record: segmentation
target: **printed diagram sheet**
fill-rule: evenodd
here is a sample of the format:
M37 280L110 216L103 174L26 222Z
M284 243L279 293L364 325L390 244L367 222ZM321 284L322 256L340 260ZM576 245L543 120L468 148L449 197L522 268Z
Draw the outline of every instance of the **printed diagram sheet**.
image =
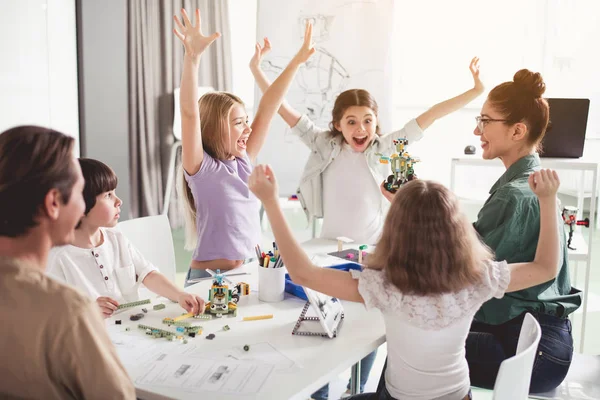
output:
M136 385L165 386L198 393L203 392L214 392L245 395L258 393L273 370L272 365L246 361L238 361L230 359L216 360L161 354L157 359L150 363L138 374L135 380Z
M280 352L269 343L267 342L263 342L259 343L253 344L251 346L252 352L245 352L242 347L234 347L229 350L226 357L237 360L251 361L269 364L273 366L275 370L285 370L293 367L296 365L294 361L290 359Z
M140 340L139 336L119 332L114 329L109 329L110 337L120 359L124 365L132 367L143 364L155 357L161 352L161 348L157 342L148 341L144 340Z

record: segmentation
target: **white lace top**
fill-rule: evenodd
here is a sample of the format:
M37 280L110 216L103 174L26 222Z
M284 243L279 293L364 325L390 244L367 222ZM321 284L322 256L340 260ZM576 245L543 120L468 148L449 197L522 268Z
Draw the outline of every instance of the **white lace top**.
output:
M367 308L377 308L382 312L386 327L388 358L386 374L386 386L392 397L399 400L460 399L467 395L470 385L468 367L465 357L465 343L473 316L483 303L493 297L502 298L510 280L510 271L505 261L486 263L482 282L475 286L465 289L460 292L435 296L425 296L403 295L394 285L389 282L382 271L365 269L361 272L351 271L354 278L359 279L358 288Z

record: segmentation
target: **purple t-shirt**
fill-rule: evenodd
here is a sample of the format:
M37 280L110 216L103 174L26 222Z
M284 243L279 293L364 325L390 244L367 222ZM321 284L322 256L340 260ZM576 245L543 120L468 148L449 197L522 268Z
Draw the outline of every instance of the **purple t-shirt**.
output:
M184 171L185 177L193 195L197 213L196 222L197 226L198 242L192 258L197 261L205 261L217 259L242 260L254 255L254 246L260 241L260 222L259 218L260 202L248 188L248 179L253 169L252 165L247 155L243 158L237 158L233 160L216 160L204 151L204 157L200 169L195 175L191 176Z

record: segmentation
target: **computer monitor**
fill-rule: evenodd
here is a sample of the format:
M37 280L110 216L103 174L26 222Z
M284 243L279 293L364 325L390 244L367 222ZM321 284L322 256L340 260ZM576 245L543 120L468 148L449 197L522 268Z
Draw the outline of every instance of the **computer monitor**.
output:
M568 158L577 158L582 157L583 153L590 101L589 99L557 98L547 98L550 110L550 120L546 134L542 142L542 148L541 157Z

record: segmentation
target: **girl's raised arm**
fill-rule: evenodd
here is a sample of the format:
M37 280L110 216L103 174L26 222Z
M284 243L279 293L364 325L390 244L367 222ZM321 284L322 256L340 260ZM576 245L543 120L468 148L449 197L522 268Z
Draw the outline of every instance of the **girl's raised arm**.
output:
M279 109L288 90L300 66L310 58L315 51L314 45L312 42L312 23L308 22L306 26L304 41L299 51L292 59L286 68L266 91L260 101L255 118L252 124L252 133L247 143L247 153L253 162L263 146L274 115Z
M197 8L195 15L195 27L191 22L185 10L181 9L184 24L174 15L174 20L177 26L172 32L182 41L185 51L183 69L180 87L180 105L182 136L182 161L183 167L188 174L193 175L199 170L203 159L203 151L198 103L198 68L202 53L219 37L221 33L215 33L210 36L204 36L201 31L201 23L200 12Z
M540 233L535 256L533 262L509 264L511 272L511 280L506 292L510 292L520 290L547 282L555 278L559 271L560 245L556 194L560 183L556 170L540 170L529 176L529 184L533 192L538 196L540 208Z
M321 268L314 265L293 236L280 207L277 195L278 191L275 177L270 167L263 165L257 165L249 179L249 186L252 191L262 202L270 222L281 256L289 274L294 282L339 299L357 302L365 302L358 290L358 280L354 279L350 273L327 268Z
M416 118L417 122L423 131L430 126L437 120L445 116L462 108L483 93L484 87L479 77L479 57L474 57L471 61L469 68L474 80L474 87L471 89L457 96L437 104Z
M272 48L269 39L265 37L264 40L264 44L262 47L258 41L255 45L255 52L249 64L251 71L260 90L264 94L270 86L271 83L261 68L260 64L263 56L269 52ZM284 100L279 108L278 112L279 114L290 128L293 128L298 122L302 114L292 107Z

